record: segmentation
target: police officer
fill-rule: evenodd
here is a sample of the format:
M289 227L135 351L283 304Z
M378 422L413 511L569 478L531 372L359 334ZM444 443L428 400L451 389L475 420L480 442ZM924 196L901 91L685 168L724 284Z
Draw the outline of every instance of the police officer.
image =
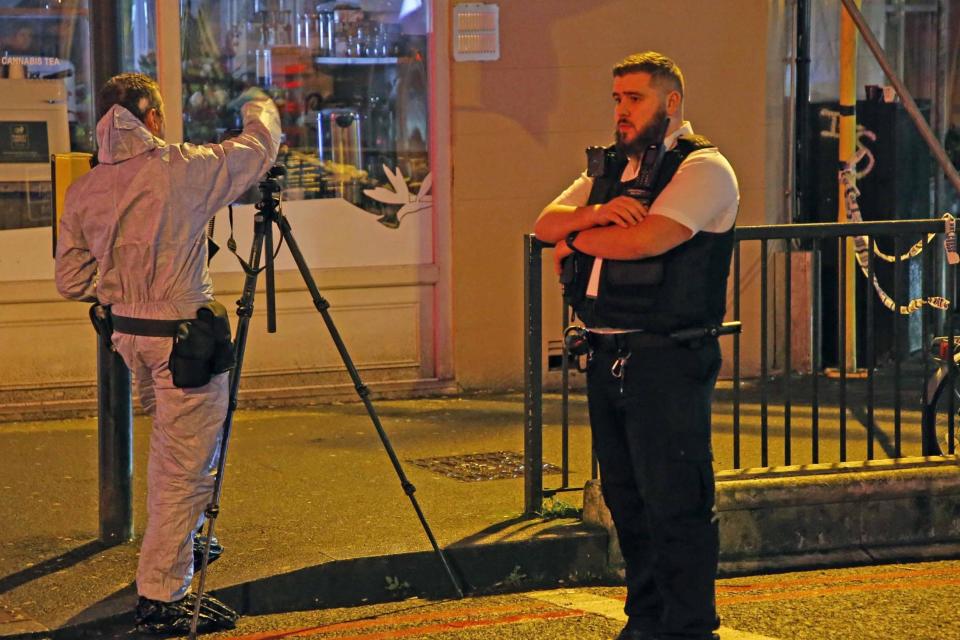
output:
M605 501L611 511L626 565L628 622L617 638L621 640L712 640L718 626L714 590L718 559L718 537L710 440L711 397L722 357L716 338L679 339L722 324L739 193L734 173L724 156L683 119L684 83L680 68L662 53L646 52L629 56L613 68L615 144L594 154L587 171L542 211L534 229L539 240L556 243L555 256L568 299L585 326L591 351L587 375L589 412ZM649 199L630 197L641 167L656 169ZM656 167L650 161L658 148L663 150Z
M111 305L114 321L113 344L133 374L143 409L153 420L147 474L147 520L138 563L136 621L141 632L187 633L193 613L193 595L188 593L194 570L194 537L212 494L219 442L228 404L228 372L175 369L170 356L180 325L208 316L214 306L205 229L213 215L256 183L276 160L280 138L279 115L274 103L257 89L244 95L242 135L221 144L169 144L164 141L164 108L157 83L147 76L130 72L109 79L100 94L101 117L97 125L98 165L68 188L55 257L58 292L67 298ZM198 627L200 631L234 627L236 612L205 595ZM199 325L191 325L193 335L204 335Z

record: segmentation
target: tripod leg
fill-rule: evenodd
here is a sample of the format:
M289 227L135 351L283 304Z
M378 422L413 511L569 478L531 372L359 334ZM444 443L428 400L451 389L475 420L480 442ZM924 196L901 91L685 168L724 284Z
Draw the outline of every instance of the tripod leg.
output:
M190 640L196 640L201 606L201 602L204 591L211 544L214 538L214 530L219 508L227 451L233 416L237 405L237 399L244 353L249 329L249 325L253 312L253 304L261 255L265 243L266 231L271 223L264 214L258 213L255 219L255 230L250 260L241 297L237 303L238 322L235 343L236 364L230 375L229 402L223 427L218 458L218 465L212 497L205 512L207 523L206 539L203 552L196 598L189 636Z
M300 273L323 320L360 398L361 399L397 474L404 492L409 498L423 528L434 550L438 556L459 598L464 598L462 589L446 557L437 542L414 494L416 488L408 479L384 429L369 396L369 389L363 382L329 313L329 303L321 294L311 274L308 266L293 236L287 219L281 216L276 221L283 237L288 246Z

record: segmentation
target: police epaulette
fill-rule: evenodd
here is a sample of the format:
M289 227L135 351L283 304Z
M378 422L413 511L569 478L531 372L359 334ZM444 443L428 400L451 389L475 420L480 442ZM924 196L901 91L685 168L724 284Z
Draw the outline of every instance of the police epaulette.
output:
M716 147L715 145L703 136L694 134L689 136L680 136L677 140L677 144L675 148L684 147L682 150L688 153L700 149Z

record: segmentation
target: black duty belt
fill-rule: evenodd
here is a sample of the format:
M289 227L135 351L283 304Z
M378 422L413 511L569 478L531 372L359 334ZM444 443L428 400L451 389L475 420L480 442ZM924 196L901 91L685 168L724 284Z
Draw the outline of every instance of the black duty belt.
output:
M604 352L612 352L631 351L648 348L657 348L678 346L678 342L669 336L644 332L614 333L600 333L588 331L588 342L595 351Z
M715 339L719 336L737 334L741 333L741 321L732 321L716 325L678 330L667 335L639 331L616 333L599 333L587 330L587 337L589 345L596 351L618 352L635 350L647 348L658 348L682 345L691 346L699 345L702 340Z
M113 315L112 318L114 331L127 334L154 337L173 337L177 335L179 326L187 320L160 320L135 318Z

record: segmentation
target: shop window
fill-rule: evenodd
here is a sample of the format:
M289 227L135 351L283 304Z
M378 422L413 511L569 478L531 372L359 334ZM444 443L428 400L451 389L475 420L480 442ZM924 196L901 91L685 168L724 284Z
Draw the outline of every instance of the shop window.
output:
M120 0L118 6L119 22L117 26L120 49L120 72L141 72L156 78L157 65L156 60L156 8L155 0Z
M86 0L61 0L57 3L34 0L0 0L0 119L0 230L50 226L52 211L50 172L50 154L72 151L92 151L95 123L90 53L90 3Z
M199 144L224 138L241 125L234 100L247 86L258 85L271 94L281 111L284 141L278 161L287 168L284 197L288 200L341 199L377 216L382 225L395 229L406 214L424 204L429 196L427 39L429 19L426 0L365 0L348 3L304 0L181 0L185 139Z

